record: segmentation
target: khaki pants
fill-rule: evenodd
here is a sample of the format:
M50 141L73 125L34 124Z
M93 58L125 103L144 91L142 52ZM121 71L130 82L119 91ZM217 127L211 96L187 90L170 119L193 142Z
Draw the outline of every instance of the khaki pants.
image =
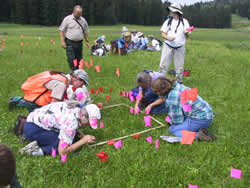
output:
M182 80L184 69L185 48L185 46L181 47L177 49L172 48L168 46L168 45L164 43L161 56L161 60L159 70L160 74L161 73L167 74L169 67L171 64L173 57L174 59L174 63L176 74L176 81L181 82L182 82Z

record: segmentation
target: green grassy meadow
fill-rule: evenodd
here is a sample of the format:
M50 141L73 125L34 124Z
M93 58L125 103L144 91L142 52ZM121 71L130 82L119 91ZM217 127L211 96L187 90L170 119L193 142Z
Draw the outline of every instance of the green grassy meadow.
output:
M250 149L249 135L250 123L249 87L250 83L250 30L237 28L229 29L196 29L192 34L191 39L187 40L186 50L185 69L191 70L191 77L184 77L184 84L193 88L198 88L199 95L209 103L217 115L208 131L217 136L217 141L212 143L195 141L192 145L170 144L160 140L159 149L155 149L154 142L162 135L170 135L167 127L151 132L142 135L140 139L130 138L123 140L123 147L117 150L112 146L106 145L94 148L83 147L80 151L69 155L66 163L62 163L58 155L56 159L50 156L44 157L35 157L20 155L17 151L26 144L18 144L18 139L13 133L13 126L18 114L28 114L25 109L8 110L8 101L13 96L23 96L21 85L28 77L46 70L56 70L70 72L66 57L65 50L61 48L59 36L58 27L27 26L10 24L0 24L0 34L5 33L9 36L0 38L1 43L0 62L0 142L8 144L16 156L17 172L20 181L24 188L86 187L150 187L187 188L189 184L197 185L201 188L243 188L250 187L250 157L249 153ZM93 58L94 65L101 65L101 72L97 73L93 66L86 70L89 74L90 84L95 90L102 86L105 92L91 96L95 103L103 102L105 106L120 103L134 105L125 98L119 96L120 91L128 91L136 86L136 74L145 69L158 70L161 52L136 51L121 57L110 55L106 57L92 57L89 50L84 45L84 61L89 61ZM82 130L87 134L94 134L99 142L147 129L144 125L143 114L135 117L129 114L129 109L125 107L116 107L111 109L102 110L103 129L92 130L88 127ZM120 37L121 26L90 26L89 41L93 42L98 36L105 35L107 41ZM128 25L128 29L136 29L147 34L153 34L160 38L160 26L156 27L132 26ZM242 179L235 179L230 177L230 168L242 169ZM109 155L107 163L102 163L96 155L100 151L105 151ZM153 136L153 146L144 140L149 136ZM106 102L106 97L109 93L109 87L113 88L109 102ZM166 115L155 117L164 123ZM121 75L118 79L115 72L119 66ZM152 123L152 127L157 126L156 122ZM51 39L55 41L57 45L52 44ZM25 46L19 46L22 41ZM4 42L6 47L1 48ZM175 68L172 63L171 69Z

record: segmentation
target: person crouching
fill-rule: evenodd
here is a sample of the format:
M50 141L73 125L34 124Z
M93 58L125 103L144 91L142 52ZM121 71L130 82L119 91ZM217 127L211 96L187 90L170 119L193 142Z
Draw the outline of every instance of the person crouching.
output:
M97 127L97 122L101 117L100 110L96 105L92 104L81 107L80 103L75 101L73 102L70 101L66 102L62 102L52 103L48 105L38 109L30 113L24 125L23 130L24 135L27 140L32 142L18 151L22 154L26 153L32 155L39 155L37 156L49 155L52 153L52 149L56 150L60 155L64 155L71 152L75 151L83 145L89 143L95 143L95 137L90 135L84 135L81 131L77 130L81 127L84 127L90 125L91 128L96 129ZM74 143L74 139L78 131L80 133L81 139ZM66 143L67 146L63 149L59 146L63 143Z

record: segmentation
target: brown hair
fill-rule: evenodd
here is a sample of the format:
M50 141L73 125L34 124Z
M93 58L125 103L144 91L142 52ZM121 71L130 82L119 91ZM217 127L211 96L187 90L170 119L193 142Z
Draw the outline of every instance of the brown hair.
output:
M151 86L153 91L161 96L167 96L168 94L175 85L175 81L170 78L168 78L164 76L160 77L153 81L152 86Z
M151 78L150 74L149 74L145 72L142 72L138 74L136 80L137 83L146 84L150 84L151 82Z
M0 143L0 186L5 186L11 184L11 181L14 176L16 172L16 164L14 156L10 149L7 145Z
M49 71L51 75L60 74L66 74L66 73L54 70L51 70Z

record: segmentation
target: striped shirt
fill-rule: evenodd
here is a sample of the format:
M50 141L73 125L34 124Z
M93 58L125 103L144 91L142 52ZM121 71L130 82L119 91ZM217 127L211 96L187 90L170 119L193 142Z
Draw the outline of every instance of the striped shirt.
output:
M81 27L76 21L76 18L71 14L64 18L64 19L61 24L59 28L60 31L64 32L64 34L66 38L77 42L83 40L84 34L83 36L83 31ZM81 24L84 30L84 33L88 33L89 32L88 28L88 24L86 20L82 17L80 17L77 21Z
M182 91L189 88L181 84L177 83L176 85L165 98L165 104L168 110L168 115L170 118L170 123L173 124L178 124L182 123L188 118L203 120L212 120L213 116L212 109L208 103L202 99L198 94L197 99L198 100L194 101L188 100L186 104L192 105L191 106L191 111L185 111L183 110L183 106L181 103L181 95Z

